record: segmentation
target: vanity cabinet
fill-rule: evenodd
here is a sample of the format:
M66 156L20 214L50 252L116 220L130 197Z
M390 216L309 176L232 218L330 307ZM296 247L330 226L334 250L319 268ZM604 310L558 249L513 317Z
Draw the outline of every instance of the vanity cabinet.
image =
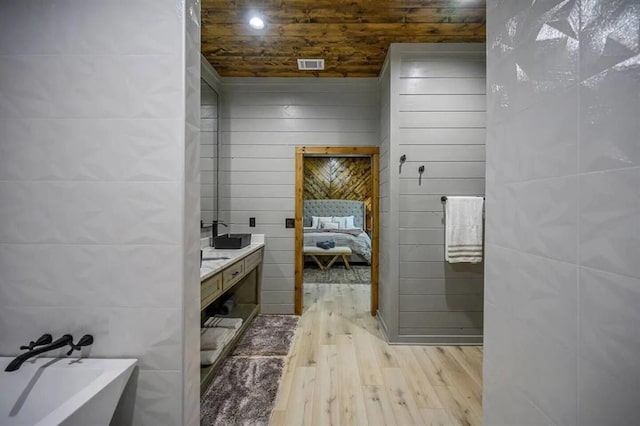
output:
M230 295L234 295L238 303L227 316L243 319L243 324L229 343L225 346L217 360L211 366L201 366L201 395L205 392L212 380L216 369L224 359L233 349L246 330L253 319L260 311L261 280L264 245L255 246L235 251L226 250L222 252L229 257L223 262L213 264L212 270L205 274L201 282L201 326L207 318L214 315L218 306ZM218 257L220 252L210 249L210 253L215 253Z

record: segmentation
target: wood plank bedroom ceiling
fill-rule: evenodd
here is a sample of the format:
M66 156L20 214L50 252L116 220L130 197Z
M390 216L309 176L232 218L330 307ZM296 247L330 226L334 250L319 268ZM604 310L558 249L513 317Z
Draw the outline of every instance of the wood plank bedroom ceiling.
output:
M433 42L485 42L485 0L215 0L202 0L202 53L222 77L374 77L378 75L390 43ZM297 58L306 59L325 59L325 71L298 71ZM253 29L247 23L254 14L260 15L266 24L262 30Z

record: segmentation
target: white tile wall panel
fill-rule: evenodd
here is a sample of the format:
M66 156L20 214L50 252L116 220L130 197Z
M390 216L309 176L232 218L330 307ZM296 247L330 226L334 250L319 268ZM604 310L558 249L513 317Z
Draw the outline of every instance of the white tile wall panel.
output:
M630 169L614 170L598 173L591 173L580 176L580 222L579 247L580 265L631 277L640 277L640 265L636 256L629 256L629 253L640 253L640 192L640 166Z
M4 271L0 290L0 306L58 306L62 307L83 306L104 307L113 306L124 307L171 308L181 292L172 284L180 280L179 270L181 249L176 245L119 245L1 244L0 249L0 270ZM24 265L36 259L41 268L25 267L16 268L16 265ZM155 291L148 292L151 285Z
M77 180L100 181L165 181L174 179L179 170L175 158L180 152L174 141L180 135L176 119L70 119L58 120L0 119L3 131L3 142L0 146L0 180ZM29 134L29 140L24 139L25 134Z
M132 423L136 425L177 425L182 424L182 403L181 399L174 396L181 394L182 386L181 380L182 376L181 371L159 371L155 372L145 371L140 371L138 375L138 392L136 396L136 402L139 406L150 408L145 410L135 410Z
M89 55L69 56L17 55L0 57L0 72L4 77L3 97L0 101L0 116L7 118L132 118L174 118L178 116L180 106L174 101L181 91L173 83L180 78L180 64L172 55ZM80 96L69 96L70 89ZM55 101L66 97L65 102ZM127 76L126 81L121 78L122 74Z
M636 354L640 348L637 287L640 272L636 265L640 211L636 136L640 109L637 97L639 45L633 42L640 36L640 8L636 1L575 1L562 3L488 2L489 71L487 169L487 249L484 416L485 424L510 424L513 418L524 424L627 424L634 421L640 374Z
M2 329L0 353L13 355L16 347L48 330L54 334L95 334L92 356L135 357L140 359L134 410L134 424L174 425L195 423L182 417L184 406L197 407L198 397L182 397L185 390L197 388L197 380L190 384L184 369L198 370L186 361L185 343L194 340L183 334L183 325L198 316L198 298L185 302L184 295L197 294L197 259L189 253L190 242L197 240L197 226L191 236L188 231L199 209L199 191L194 112L184 108L184 100L194 92L194 69L184 65L189 58L199 57L199 44L191 37L191 51L183 43L186 10L195 11L170 1L140 2L128 6L125 12L117 3L94 4L57 0L44 4L2 2L0 6L0 137L3 141L0 154L0 210L0 249L5 263L0 274Z
M178 184L173 182L145 182L33 181L0 181L0 198L4 201L0 207L0 241L6 243L115 244L176 244L180 230L175 218L180 216L180 189Z

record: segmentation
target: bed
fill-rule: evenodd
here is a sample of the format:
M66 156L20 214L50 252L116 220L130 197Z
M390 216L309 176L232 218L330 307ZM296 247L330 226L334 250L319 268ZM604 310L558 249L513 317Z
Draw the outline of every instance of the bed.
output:
M363 230L366 222L366 211L364 202L360 201L346 200L305 200L303 206L304 242L304 246L313 246L320 241L334 241L336 246L340 246L349 247L353 253L364 259L369 265L371 262L371 240L368 234ZM315 217L348 217L353 216L353 229L323 229L316 227L312 227L313 223L312 218Z

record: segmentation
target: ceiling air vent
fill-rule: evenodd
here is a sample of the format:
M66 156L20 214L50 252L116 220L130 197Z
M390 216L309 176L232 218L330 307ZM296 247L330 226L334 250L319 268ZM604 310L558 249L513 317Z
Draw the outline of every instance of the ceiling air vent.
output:
M298 65L298 69L301 70L324 70L324 59L297 59Z

